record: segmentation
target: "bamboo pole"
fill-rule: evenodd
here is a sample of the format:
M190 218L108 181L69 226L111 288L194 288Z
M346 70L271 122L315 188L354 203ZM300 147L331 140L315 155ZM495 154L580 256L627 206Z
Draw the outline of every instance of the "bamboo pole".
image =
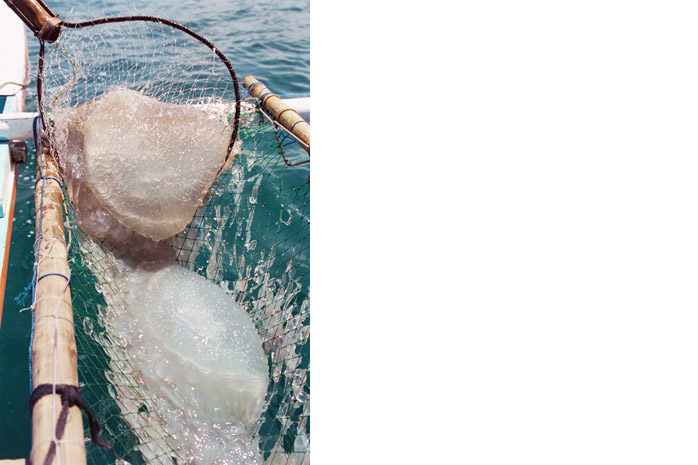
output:
M252 76L246 76L243 81L245 87L253 97L260 99L262 104L262 108L273 116L279 124L299 139L304 144L301 144L308 154L310 153L310 126L297 112L286 105L281 98L274 94L262 83Z
M37 280L35 289L34 328L31 357L33 389L43 384L57 385L62 384L78 386L77 365L77 354L74 333L70 287L66 278L70 277L63 223L63 194L60 184L55 180L60 178L56 163L48 148L48 141L43 138L41 155L37 163L37 181L35 195L38 259ZM60 395L48 394L38 400L32 411L32 450L30 456L31 463L43 465L54 437L58 417L62 407ZM57 444L53 464L86 465L86 454L84 442L82 412L76 405L69 409L64 433Z

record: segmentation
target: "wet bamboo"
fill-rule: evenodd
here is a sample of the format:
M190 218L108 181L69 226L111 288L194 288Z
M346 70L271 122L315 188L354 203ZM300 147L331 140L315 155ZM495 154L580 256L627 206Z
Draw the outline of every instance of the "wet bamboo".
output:
M254 97L262 100L262 108L277 120L276 121L304 143L300 145L310 154L310 125L297 113L285 104L282 99L274 94L262 83L252 76L246 76L243 81L244 86L249 90L250 94Z
M66 278L70 277L63 222L63 194L60 184L53 178L60 179L56 163L48 149L48 142L43 140L42 152L37 163L37 180L35 195L38 262L34 315L35 322L31 356L33 389L42 384L58 384L78 385L76 344L74 334L70 287ZM43 465L54 437L56 422L62 408L60 395L49 394L43 397L35 404L32 414L32 450L30 456L31 463ZM63 436L57 444L53 464L86 465L82 412L74 405L69 411Z

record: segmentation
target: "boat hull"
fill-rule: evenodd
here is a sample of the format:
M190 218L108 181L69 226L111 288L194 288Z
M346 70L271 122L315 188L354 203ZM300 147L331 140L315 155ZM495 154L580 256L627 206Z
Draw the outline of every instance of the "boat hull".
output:
M0 87L0 113L5 114L23 112L25 107L26 86L29 82L29 66L26 31L23 22L2 2L0 6ZM9 141L0 139L0 257L2 257L2 270L0 276L0 326L2 321L2 311L7 277L11 237L18 172L17 164L12 161L10 153Z

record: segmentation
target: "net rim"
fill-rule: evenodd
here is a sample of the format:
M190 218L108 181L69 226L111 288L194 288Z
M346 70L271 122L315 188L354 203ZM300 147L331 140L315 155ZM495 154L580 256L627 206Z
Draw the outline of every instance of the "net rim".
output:
M240 88L237 75L231 63L221 50L206 38L183 25L171 20L154 16L140 15L130 15L128 16L107 17L77 22L62 21L61 26L71 29L76 29L116 23L133 22L148 22L161 24L172 27L185 33L207 46L225 65L232 79L235 97L235 114L233 120L233 129L224 162L215 177L221 174L228 162L238 135L241 106L241 99ZM40 38L40 45L37 78L37 100L43 127L51 127L48 120L45 116L42 94L45 46L46 41Z

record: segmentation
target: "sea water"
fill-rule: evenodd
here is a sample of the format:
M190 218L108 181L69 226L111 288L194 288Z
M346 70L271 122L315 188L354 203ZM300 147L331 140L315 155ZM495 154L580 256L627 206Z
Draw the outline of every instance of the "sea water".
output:
M83 12L81 16L98 17L105 14L122 15L143 12L176 20L206 36L229 57L239 76L254 75L265 83L276 93L281 95L308 94L310 90L309 77L309 1L282 0L218 2L215 8L203 7L179 0L138 1L99 0L84 3L90 11ZM0 336L0 446L0 458L29 457L31 423L27 406L30 392L29 379L28 350L31 331L31 315L29 311L20 311L31 304L31 298L15 301L32 278L34 235L34 211L35 153L33 142L29 142L30 153L28 163L20 167L10 253L10 262ZM29 53L32 64L32 84L27 91L27 111L37 111L35 87L38 51L38 41L29 33ZM76 4L63 0L51 2L51 7L59 15L66 16ZM300 166L297 176L308 177L307 169Z

